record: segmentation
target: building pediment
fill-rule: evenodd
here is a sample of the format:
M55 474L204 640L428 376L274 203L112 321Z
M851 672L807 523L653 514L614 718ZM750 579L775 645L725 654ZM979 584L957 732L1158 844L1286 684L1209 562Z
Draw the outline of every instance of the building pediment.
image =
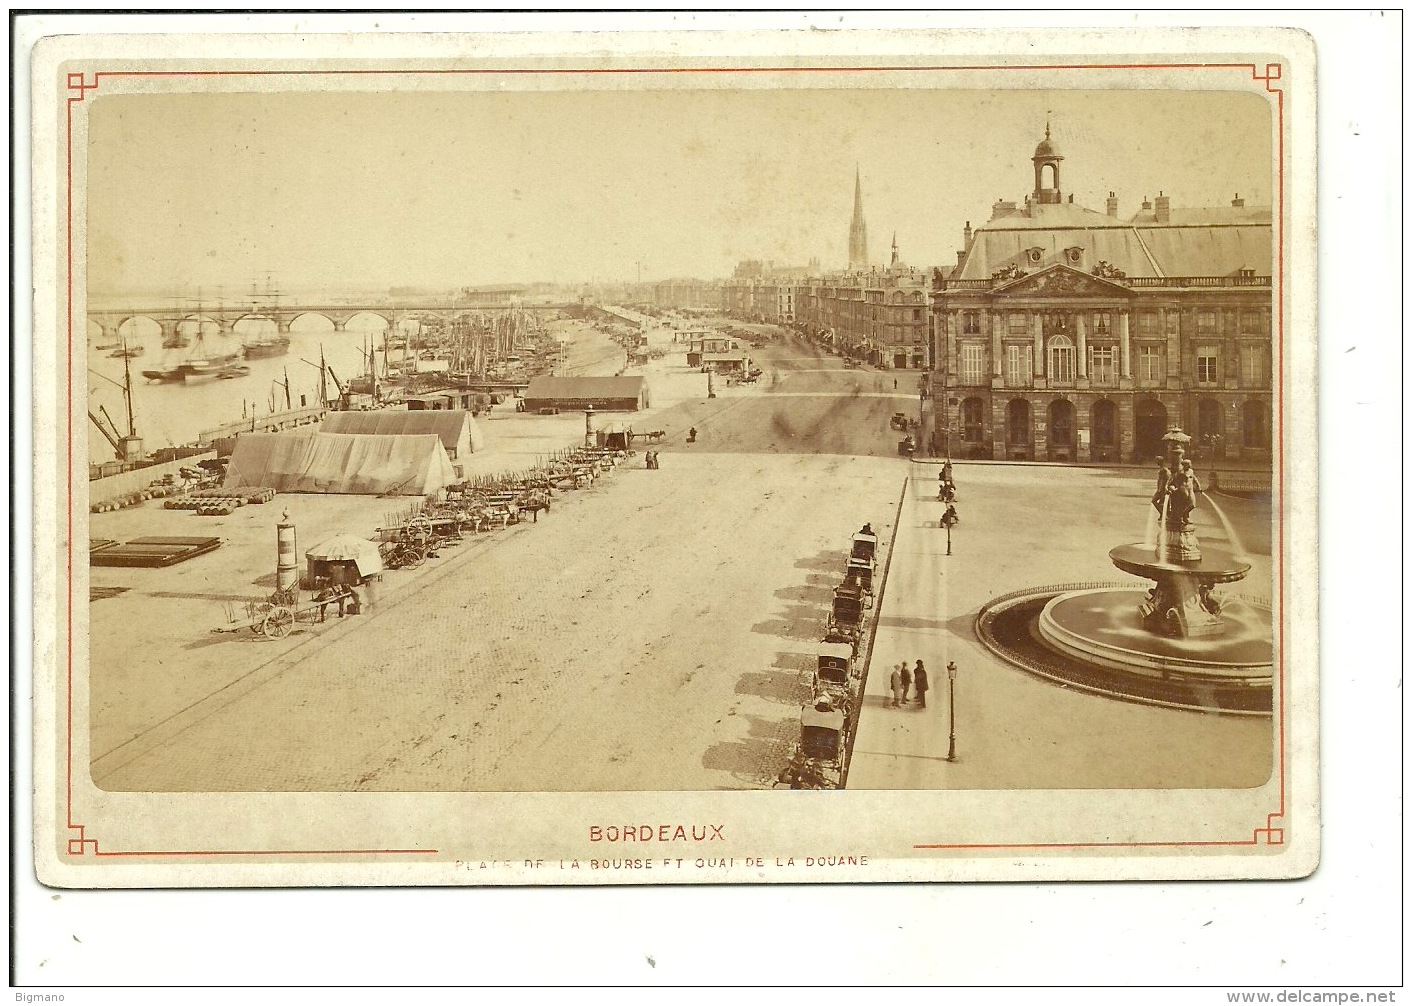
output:
M1088 274L1061 264L1056 264L1036 273L1026 275L1001 283L993 291L996 295L1020 297L1067 297L1098 298L1129 297L1133 294L1128 287L1112 281Z

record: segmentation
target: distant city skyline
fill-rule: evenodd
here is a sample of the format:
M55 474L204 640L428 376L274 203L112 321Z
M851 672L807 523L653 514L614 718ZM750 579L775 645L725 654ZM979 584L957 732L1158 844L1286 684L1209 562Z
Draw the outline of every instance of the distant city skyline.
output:
M542 282L569 284L724 278L745 258L800 266L817 257L825 270L846 268L856 172L860 175L866 224L879 239L869 249L870 264L886 265L895 231L902 261L920 267L953 265L965 222L981 226L998 198L1022 202L1034 184L1030 157L1048 122L1064 156L1063 188L1078 204L1102 211L1109 190L1117 192L1122 219L1163 191L1176 207L1227 205L1238 191L1250 206L1271 203L1271 115L1259 95L1196 91L698 90L418 93L311 92L106 95L90 108L87 195L88 286L94 292L223 290L238 298L270 281L278 290L407 287L432 288Z

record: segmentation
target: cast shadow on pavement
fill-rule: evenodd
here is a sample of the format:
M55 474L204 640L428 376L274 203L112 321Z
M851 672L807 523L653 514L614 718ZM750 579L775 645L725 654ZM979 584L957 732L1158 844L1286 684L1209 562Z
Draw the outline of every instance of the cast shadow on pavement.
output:
M880 618L878 624L880 628L904 628L926 630L935 630L949 626L952 622L935 619L895 616Z
M809 689L800 672L770 672L745 671L738 677L734 690L736 695L748 695L765 699L772 702L783 703L795 708L800 706L809 698Z
M816 654L812 652L790 651L778 651L775 660L771 666L780 670L790 671L799 674L813 671L816 663Z
M751 632L796 640L814 640L819 638L828 609L819 604L792 604L787 606L781 616L751 626Z
M796 714L783 719L769 720L749 715L742 717L748 724L747 736L743 740L716 742L702 755L701 764L705 769L730 773L741 780L763 785L774 779L786 764L792 747L798 736L798 718Z
M827 607L832 596L832 586L825 584L790 587L775 591L774 596L783 600L791 601Z
M841 578L846 565L849 553L843 550L829 550L818 554L813 557L798 560L794 564L794 568L814 571L829 574L835 574Z
M247 594L206 593L200 592L157 591L147 592L145 596L156 598L173 599L207 600L242 604L249 601L264 601L264 597L253 597Z

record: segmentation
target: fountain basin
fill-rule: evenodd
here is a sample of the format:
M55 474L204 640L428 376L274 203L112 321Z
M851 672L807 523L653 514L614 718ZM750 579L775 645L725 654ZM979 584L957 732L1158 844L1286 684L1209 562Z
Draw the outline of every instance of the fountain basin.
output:
M1115 547L1109 551L1110 560L1120 569L1137 576L1155 580L1174 574L1191 575L1208 584L1230 583L1242 579L1251 568L1249 563L1235 558L1232 554L1223 550L1203 546L1201 559L1189 562L1169 562L1157 560L1154 546L1142 544L1128 544Z
M1141 626L1140 610L1146 596L1141 591L1117 589L1092 589L1061 594L1046 602L1035 626L1043 642L1062 653L1109 670L1167 680L1184 680L1195 684L1270 687L1272 679L1271 613L1236 598L1225 603L1219 632L1184 638L1156 636Z
M1008 664L1064 687L1131 702L1211 713L1268 716L1272 714L1272 614L1267 604L1244 598L1227 597L1220 634L1185 638L1157 635L1146 629L1140 609L1147 595L1125 583L1069 584L1031 588L992 599L978 611L974 630L985 647Z

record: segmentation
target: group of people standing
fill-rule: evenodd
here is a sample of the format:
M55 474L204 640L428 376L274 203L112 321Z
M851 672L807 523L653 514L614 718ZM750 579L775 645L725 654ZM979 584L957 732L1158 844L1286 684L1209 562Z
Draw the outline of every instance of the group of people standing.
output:
M659 463L658 452L654 451L647 451L645 454L645 467L649 470L659 470Z
M913 670L909 670L905 661L897 665L892 671L890 679L891 700L889 704L890 708L898 708L913 701L909 696L909 691L915 693L915 698L918 708L926 708L926 694L929 689L929 680L923 661L919 659Z

